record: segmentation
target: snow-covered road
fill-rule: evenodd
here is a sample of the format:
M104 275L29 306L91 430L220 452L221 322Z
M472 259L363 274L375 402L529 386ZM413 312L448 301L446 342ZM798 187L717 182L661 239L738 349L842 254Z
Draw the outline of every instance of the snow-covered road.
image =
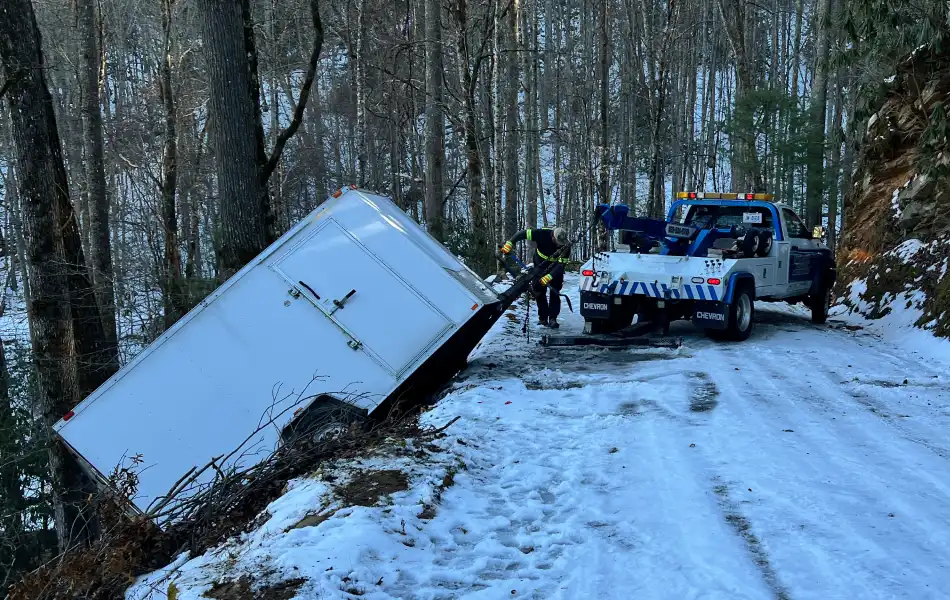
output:
M755 333L744 343L715 343L684 323L673 328L686 342L680 349L546 349L539 346L534 314L529 342L520 334L524 308L518 306L494 328L446 397L423 418L435 426L460 415L444 437L392 455L376 455L299 482L269 509L271 520L260 529L215 553L175 563L179 598L195 598L216 584L251 572L261 584L293 579L295 598L516 598L603 599L776 598L803 599L950 598L950 369L931 348L912 348L836 321L813 327L803 309L758 303ZM341 484L385 470L404 472L409 481L371 507L340 495ZM581 330L582 320L564 307L561 333ZM139 599L163 573L156 573L128 593ZM566 284L577 308L576 283Z

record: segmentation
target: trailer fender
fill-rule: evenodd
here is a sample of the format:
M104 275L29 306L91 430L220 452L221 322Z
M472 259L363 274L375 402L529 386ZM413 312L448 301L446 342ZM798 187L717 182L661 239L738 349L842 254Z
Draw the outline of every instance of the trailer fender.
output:
M748 281L752 288L752 298L755 299L755 280L753 274L746 272L738 272L730 275L727 283L726 290L723 300L724 304L731 304L734 296L735 290L739 282L744 281Z

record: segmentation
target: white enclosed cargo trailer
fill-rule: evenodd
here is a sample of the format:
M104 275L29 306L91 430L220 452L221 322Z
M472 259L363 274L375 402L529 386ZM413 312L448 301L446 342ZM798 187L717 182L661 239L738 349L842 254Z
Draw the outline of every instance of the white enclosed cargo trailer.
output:
M339 191L232 277L56 424L58 435L100 483L127 458L141 455L138 490L132 508L141 511L163 496L192 468L201 468L215 457L226 455L253 436L224 467L248 467L269 455L281 442L282 435L302 419L327 406L344 406L370 415L387 410L395 398L428 394L463 367L468 355L505 308L489 286L387 198L350 188ZM286 404L299 402L300 392L312 399L288 409ZM212 469L194 483L210 481Z

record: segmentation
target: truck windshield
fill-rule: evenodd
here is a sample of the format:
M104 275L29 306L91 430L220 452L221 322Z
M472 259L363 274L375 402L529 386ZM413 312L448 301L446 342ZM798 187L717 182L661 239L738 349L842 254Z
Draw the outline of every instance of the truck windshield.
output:
M728 228L734 225L750 227L759 227L774 230L774 223L771 212L768 208L759 206L727 206L705 205L680 205L673 214L672 222L691 225L701 228Z

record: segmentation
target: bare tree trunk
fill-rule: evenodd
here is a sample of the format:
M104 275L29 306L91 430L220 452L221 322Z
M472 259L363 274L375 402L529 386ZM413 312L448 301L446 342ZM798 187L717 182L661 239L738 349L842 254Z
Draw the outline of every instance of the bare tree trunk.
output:
M216 162L220 210L220 247L218 253L218 277L222 282L233 275L267 246L265 208L261 200L264 194L258 173L259 161L255 115L256 107L251 95L252 84L241 5L227 0L204 0L198 4L207 50L208 75L210 84L210 113L215 122L212 139Z
M468 40L468 0L456 0L452 12L457 26L458 62L462 87L463 127L467 165L467 178L469 197L469 206L472 222L473 265L478 273L487 274L493 265L492 254L488 244L490 237L488 233L487 210L483 186L483 167L478 139L475 98L477 78L479 71L480 60L473 65Z
M524 24L521 47L525 77L524 93L525 97L525 189L526 227L536 227L538 223L538 204L540 171L539 156L538 95L537 22L537 0L527 0L522 12ZM535 242L529 242L526 248L530 256L535 248Z
M109 216L110 204L105 181L102 114L100 104L99 72L101 59L99 49L99 29L94 0L77 0L78 24L82 38L82 61L81 74L84 160L88 194L89 220L89 264L106 337L115 347L115 360L117 360L115 301Z
M841 147L843 142L842 125L844 100L842 90L842 79L839 72L836 83L834 114L830 134L832 142L829 152L830 180L827 186L829 194L828 213L827 243L834 257L838 238L838 229L837 225L838 213L839 176L842 154Z
M364 46L366 33L365 14L365 0L357 0L357 37L355 53L356 83L356 132L358 181L360 185L364 185L366 180L366 109L365 86L365 67ZM437 21L435 26L441 29L441 23Z
M799 103L799 81L801 73L801 43L804 7L803 0L796 0L796 13L795 30L793 44L793 62L791 72L791 98L795 104L795 108L790 115L785 125L785 133L787 138L792 132L792 117L797 115ZM794 200L795 168L786 168L787 180L785 186L785 202L791 206Z
M828 70L828 60L830 44L830 18L831 0L821 0L816 24L818 28L815 82L812 92L812 99L810 119L810 131L807 154L807 177L805 222L809 229L821 223L824 194L824 154L827 105Z
M172 0L162 0L162 21L164 33L164 49L160 69L160 91L165 113L165 121L163 163L163 174L161 183L162 205L162 219L164 234L164 279L163 291L164 309L164 325L166 329L172 326L187 310L187 302L182 274L178 216L176 209L176 200L178 177L178 152L176 124L177 120L177 107L172 86L171 23Z
M82 257L82 250L69 197L68 184L51 98L47 85L39 31L31 3L27 0L8 0L4 19L0 19L0 55L5 79L17 81L7 94L11 117L20 195L24 202L23 220L32 297L28 309L34 327L33 354L38 380L37 407L52 437L51 427L80 400L84 375L91 367L82 365L77 368L74 337L86 336L89 331L74 331L74 307L70 302L71 281L77 275L69 273L70 267L88 278L84 264L71 261L70 250ZM56 527L61 550L75 542L85 543L97 535L95 523L84 511L84 496L96 488L78 467L62 444L53 435L49 447ZM65 248L61 225L71 222L69 245L73 248ZM103 333L101 318L95 314L96 322L86 325Z
M520 160L518 127L519 121L518 96L520 84L518 55L517 51L519 34L518 19L519 3L513 3L508 9L505 31L505 44L506 50L505 63L507 67L505 86L505 113L506 117L504 145L505 149L504 169L505 175L505 184L504 227L505 235L510 236L518 229L519 214L518 209Z
M443 203L445 194L444 186L445 138L442 92L443 71L441 29L441 0L426 0L426 122L426 139L425 210L427 230L439 241L445 240Z
M2 498L5 515L0 515L0 526L4 533L4 537L14 543L8 563L3 565L8 573L15 573L21 571L28 559L23 549L24 527L23 512L27 505L22 483L23 470L18 460L4 460L0 465L0 498ZM14 455L20 452L19 434L10 391L9 370L4 346L0 340L0 433L4 438L7 451ZM4 314L6 306L7 290L16 285L16 272L12 250L8 248L9 255L7 275L0 302L0 318Z
M748 12L756 10L756 5L749 0L718 0L719 11L736 60L736 87L734 109L736 114L738 139L729 140L735 149L734 156L733 173L733 188L757 191L763 191L763 183L756 143L752 107L746 104L756 88L754 82L754 48L750 47L751 35L747 27L753 15ZM727 10L726 5L727 1L732 10Z
M609 0L601 0L600 13L600 125L601 132L600 147L599 201L606 204L610 204L610 170L609 121L608 103L610 82L609 77L610 54L608 23L608 16ZM599 250L607 250L607 236L605 228L597 227L596 231L597 239L593 242Z

